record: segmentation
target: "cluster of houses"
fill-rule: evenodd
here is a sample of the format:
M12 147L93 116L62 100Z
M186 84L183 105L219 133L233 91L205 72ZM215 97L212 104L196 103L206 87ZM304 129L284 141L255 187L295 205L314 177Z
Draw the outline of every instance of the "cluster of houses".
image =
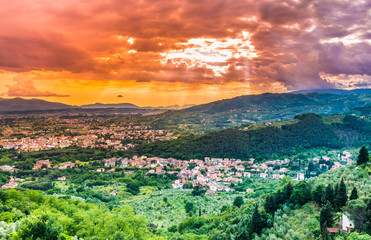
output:
M0 165L0 169L5 172L10 172L17 171L18 169L14 167L16 166L2 165L1 167Z
M173 188L183 188L183 184L199 185L209 189L208 193L219 191L233 191L234 189L230 187L232 184L236 185L243 182L243 178L249 178L253 176L262 178L281 179L285 177L290 170L284 166L290 163L290 159L268 161L261 164L254 164L255 160L243 161L239 159L227 158L215 158L205 157L204 160L194 159L187 161L170 158L151 157L141 156L134 156L131 158L116 158L106 159L103 161L104 167L109 168L111 172L115 171L117 167L123 168L128 167L145 168L149 168L148 174L177 174L178 178L172 185ZM341 156L342 162L349 163L353 161L349 152L344 151ZM298 181L305 180L305 174L301 172L295 174L294 179ZM335 162L330 171L342 166L341 162ZM320 162L320 158L314 158L313 162ZM97 171L102 172L106 170L105 168L99 168ZM324 161L331 160L327 157L321 157ZM248 189L247 192L253 192L253 189Z
M37 161L33 168L34 170L39 169L46 169L51 168L51 164L49 160L40 160L38 161ZM63 164L53 166L53 169L59 169L63 170L64 169L77 167L79 166L75 163L69 162L64 162L66 163L61 163Z
M1 185L0 189L15 188L18 186L17 182L20 182L24 180L25 179L16 178L15 180L12 175L11 177L10 175L10 181L2 186Z
M173 133L165 130L152 130L147 126L131 123L122 123L118 126L113 124L106 126L95 127L96 125L91 124L92 120L95 123L99 122L103 124L108 119L103 119L99 118L95 119L86 118L76 119L63 119L56 117L55 118L47 119L49 128L48 130L38 131L21 130L15 131L9 128L2 131L4 138L0 139L0 145L5 149L14 149L20 152L29 151L34 151L47 150L55 148L63 148L71 146L79 146L84 148L91 147L96 147L111 148L115 150L126 150L135 146L131 143L123 144L122 140L140 140L148 142L159 140L170 140L176 138ZM32 121L27 122L23 122L19 125L26 129L31 128L30 124ZM54 131L57 128L65 129L62 134ZM12 135L21 135L24 137L12 137Z
M97 172L115 172L117 168L135 167L136 168L148 168L148 174L177 174L178 179L172 184L172 188L182 188L186 184L198 185L210 189L209 193L220 191L234 191L232 186L243 182L243 179L252 177L269 178L279 180L289 175L293 175L286 166L290 163L290 159L268 161L260 164L256 164L254 159L249 159L249 161L243 161L239 159L227 158L215 158L205 157L204 160L194 159L188 161L171 158L150 157L142 156L134 156L131 158L112 158L103 160L104 167L97 168ZM333 170L353 161L349 152L345 151L338 156L339 162L335 162L329 170ZM38 160L32 169L46 169L51 168L51 164L49 160ZM77 163L66 162L61 164L53 166L53 169L64 169L78 167ZM305 180L306 176L303 172L295 173L294 179L298 181ZM17 169L13 166L5 165L0 167L4 171L16 171ZM320 163L320 158L314 158L312 162ZM331 159L324 156L321 160L328 161ZM58 181L63 181L66 179L62 176ZM248 192L253 192L253 189L247 189Z

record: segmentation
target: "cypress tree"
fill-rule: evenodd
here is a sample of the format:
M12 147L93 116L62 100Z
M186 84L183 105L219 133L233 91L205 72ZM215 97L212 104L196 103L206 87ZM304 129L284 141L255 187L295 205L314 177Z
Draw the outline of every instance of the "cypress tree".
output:
M254 211L252 215L251 224L251 235L253 235L255 233L260 234L262 229L264 225L262 218L258 210L258 206L256 204Z
M351 193L349 200L354 200L358 198L358 192L356 188L357 187L354 187Z
M334 203L334 192L333 187L329 184L328 186L327 184L325 195L325 202L327 201L333 205Z
M346 186L343 179L341 179L340 186L339 184L338 191L336 200L337 209L340 209L341 207L345 206L348 200L347 191Z
M339 209L341 207L339 206L338 205L338 198L339 188L339 184L336 184L334 190L334 199L333 206L335 209Z
M280 190L278 190L276 196L276 203L279 205L284 203L285 201L284 196L285 194Z
M357 159L357 165L361 165L369 161L369 154L367 148L365 146L361 146L363 147L361 148Z
M315 186L311 193L311 197L312 201L313 201L319 204L320 206L323 203L325 203L324 199L325 191L325 186L322 184L318 184L320 185Z
M264 205L266 212L271 213L274 211L274 206L273 199L274 197L270 195L269 194L266 198L265 205Z
M288 182L288 185L287 183L284 190L285 200L285 201L289 200L291 196L293 190L293 186L292 186L291 182Z
M336 200L337 195L338 197L339 189L339 184L336 184L334 190L334 197Z
M327 227L323 227L321 225L321 231L322 239L325 240L330 240L329 235L327 229ZM325 222L324 225L325 226L327 225L327 222Z
M366 219L365 225L364 227L366 228L364 228L367 232L371 233L371 200L369 200L365 211L366 211L365 219Z
M313 162L314 161L310 161L308 165L308 171L311 172L315 170L315 168Z
M326 229L327 227L331 227L333 223L333 214L331 210L331 205L328 201L325 206L321 209L320 214L320 223L321 229Z

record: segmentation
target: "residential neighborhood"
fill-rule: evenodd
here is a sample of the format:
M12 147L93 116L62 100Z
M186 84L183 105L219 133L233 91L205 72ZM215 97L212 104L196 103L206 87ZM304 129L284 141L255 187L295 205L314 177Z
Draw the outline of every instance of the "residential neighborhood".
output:
M109 148L113 150L126 150L132 148L140 141L149 142L157 140L170 140L176 138L171 131L163 130L154 130L145 125L131 122L121 122L116 124L112 124L108 126L99 125L107 120L103 118L60 118L55 116L44 120L50 124L47 128L39 127L40 129L29 130L31 127L28 122L23 121L23 119L16 119L16 127L9 127L4 129L0 134L4 136L0 138L0 145L5 149L14 149L20 152L25 152L45 150L60 148L65 148L71 146L76 146L84 148L95 147ZM55 129L64 129L56 134ZM94 125L90 124L94 121Z

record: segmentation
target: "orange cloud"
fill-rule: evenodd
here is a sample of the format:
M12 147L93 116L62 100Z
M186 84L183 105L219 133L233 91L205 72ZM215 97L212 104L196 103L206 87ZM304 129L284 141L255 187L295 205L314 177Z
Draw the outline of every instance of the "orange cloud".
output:
M106 82L96 91L107 91L112 81L123 82L137 82L138 89L144 85L151 89L154 83L163 84L165 89L173 83L184 84L181 89L208 88L212 85L218 85L217 91L222 97L224 85L243 85L251 92L274 90L326 88L337 86L350 87L345 78L352 79L357 75L368 79L371 74L371 50L369 30L371 26L371 22L367 20L369 6L367 1L327 0L285 0L279 1L263 0L259 1L247 0L176 0L172 1L130 0L124 2L116 0L67 1L20 0L7 2L1 6L0 37L0 71L28 74L38 71L43 77L45 89L58 89L46 87L58 85L52 81L62 81L68 79L85 83L85 80ZM38 91L31 83L29 88L16 82L7 89L13 95L33 95L46 96L54 94L47 91ZM75 84L70 86L67 94L78 93L77 86L88 90L88 85ZM233 95L241 95L237 88ZM336 76L332 78L324 77L328 75Z
M19 77L15 77L14 79L13 77L13 83L10 85L6 85L7 89L8 88L7 92L2 95L4 95L10 97L68 97L71 95L66 95L53 93L48 91L41 91L37 89L34 85L32 80Z

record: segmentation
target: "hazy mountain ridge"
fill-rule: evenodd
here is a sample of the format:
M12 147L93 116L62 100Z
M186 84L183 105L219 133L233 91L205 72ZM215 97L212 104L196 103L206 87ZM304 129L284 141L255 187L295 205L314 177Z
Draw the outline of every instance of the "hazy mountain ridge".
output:
M143 120L150 122L153 126L171 128L187 127L198 130L210 130L237 126L248 123L255 123L265 121L276 121L290 119L296 115L311 112L318 114L330 114L346 112L352 109L370 105L371 99L371 90L364 93L346 94L336 94L306 93L295 94L291 93L266 93L258 95L250 95L237 97L230 99L221 100L176 111L171 111L152 117Z
M195 105L190 104L182 106L177 105L165 106L149 106L141 107L131 103L104 104L102 103L89 104L80 106L74 106L56 102L50 102L39 99L24 99L20 98L6 99L0 99L0 112L32 111L66 109L78 108L83 109L129 108L136 109L158 109L169 110L169 112L149 120L157 125L166 124L170 121L170 125L189 124L197 124L201 123L207 125L214 124L215 128L232 126L240 124L244 122L256 122L269 120L288 119L298 114L309 112L321 114L345 112L358 107L364 107L370 104L371 100L371 89L346 90L330 89L324 90L309 90L287 93L267 93L256 95L249 95L241 96L229 99L225 99L205 104ZM210 116L217 120L209 120Z
M38 99L24 99L20 98L6 99L0 98L0 111L3 112L24 111L31 111L46 110L67 109L74 108L74 106L56 102L49 102L44 100Z
M134 104L130 103L124 103L110 104L97 103L93 104L81 105L80 108L84 108L84 109L88 108L92 109L93 108L140 108L140 107Z
M351 90L337 89L315 89L311 90L300 90L291 92L289 92L293 94L308 93L313 93L311 92L322 93L334 94L343 95L360 94L367 93L371 93L371 89L355 89Z
M177 110L187 108L195 105L190 104L182 106L178 105L164 106L147 106L141 107L131 103L111 103L107 104L101 103L88 104L79 106L71 105L55 102L50 102L45 100L37 99L30 99L16 98L8 99L0 98L0 112L20 112L43 111L54 110L77 109L88 109L92 110L97 109L132 109L155 110Z

